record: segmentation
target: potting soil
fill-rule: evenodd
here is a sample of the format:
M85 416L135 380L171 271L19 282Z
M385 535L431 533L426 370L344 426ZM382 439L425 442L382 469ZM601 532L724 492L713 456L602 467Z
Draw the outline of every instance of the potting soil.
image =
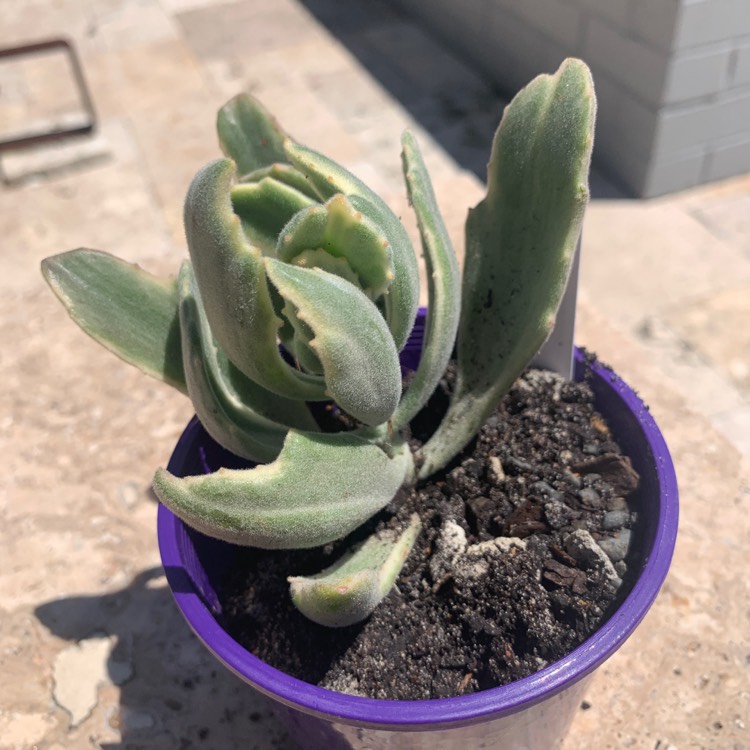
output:
M507 683L536 672L581 644L607 617L631 585L628 564L636 553L637 515L627 498L639 484L637 475L613 439L603 418L594 411L592 392L586 383L572 383L546 372L530 371L518 381L469 447L449 468L408 492L404 491L366 527L345 541L316 550L286 552L246 550L222 592L225 626L235 638L264 661L305 681L347 693L383 699L431 699L466 694ZM363 624L333 630L311 623L295 609L289 598L287 576L313 574L333 563L352 542L379 527L402 527L416 511L424 528L393 590ZM445 405L451 381L448 375L439 394L413 424L413 448L428 437Z

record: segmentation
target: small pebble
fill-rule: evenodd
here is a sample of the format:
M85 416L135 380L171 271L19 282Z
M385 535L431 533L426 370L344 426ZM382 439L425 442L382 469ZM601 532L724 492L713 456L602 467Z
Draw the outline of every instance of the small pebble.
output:
M565 540L565 550L577 560L598 570L615 590L619 587L622 582L607 554L586 530L577 530L569 535Z
M612 562L617 562L622 561L626 557L631 537L631 533L629 529L621 529L614 537L601 539L598 543L601 548L607 555Z
M515 457L511 457L507 460L509 464L518 471L528 472L532 472L534 470L534 466L531 464Z
M559 454L559 459L562 464L567 465L573 460L573 454L570 450L562 450Z
M467 475L472 476L476 478L482 474L482 466L479 461L472 458L468 458L470 459L465 460L462 465Z
M489 473L496 483L501 483L506 477L500 458L496 456L491 456L489 459Z
M602 520L602 528L609 531L619 529L626 525L629 520L629 513L625 510L613 510L605 513Z
M583 503L590 507L595 508L601 507L601 497L596 491L590 488L583 488L578 493L579 496Z
M553 487L548 483L544 481L537 481L530 485L530 490L535 491L542 494L547 496L551 496L555 491Z
M578 476L567 470L563 471L563 476L566 482L576 488L581 488L583 484L581 477Z
M608 511L628 511L628 506L625 498L617 496L608 498L606 505Z
M557 499L550 499L544 505L544 513L548 524L555 529L561 529L570 524L574 517L574 512L565 504Z

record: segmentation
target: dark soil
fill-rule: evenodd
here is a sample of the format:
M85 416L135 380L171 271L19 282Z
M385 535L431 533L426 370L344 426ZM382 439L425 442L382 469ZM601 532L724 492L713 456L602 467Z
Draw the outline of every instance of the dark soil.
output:
M342 692L387 699L426 699L459 695L501 685L533 673L579 646L605 619L628 589L628 541L637 517L626 500L637 484L637 476L611 437L605 421L593 410L591 389L584 383L568 383L548 373L531 372L517 383L465 453L445 473L397 498L359 536L378 526L405 526L410 514L419 512L424 528L393 590L364 624L329 630L302 617L289 600L287 575L312 574L331 564L347 545L330 545L322 550L283 552L244 550L223 593L225 627L239 642L268 663L301 679ZM443 404L438 401L415 422L414 447L427 437Z

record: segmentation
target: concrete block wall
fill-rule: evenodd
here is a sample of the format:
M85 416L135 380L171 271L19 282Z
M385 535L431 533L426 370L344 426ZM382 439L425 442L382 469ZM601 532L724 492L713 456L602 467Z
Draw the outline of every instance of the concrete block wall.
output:
M595 153L596 162L637 196L650 197L750 171L750 0L392 0L421 20L498 82L499 86L511 93L540 72L553 71L567 55L583 57L593 70L599 102L599 115Z

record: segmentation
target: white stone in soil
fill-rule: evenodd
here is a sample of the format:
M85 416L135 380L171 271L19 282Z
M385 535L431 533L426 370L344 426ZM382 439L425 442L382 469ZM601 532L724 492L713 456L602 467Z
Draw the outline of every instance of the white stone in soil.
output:
M608 583L616 590L621 585L622 581L615 569L612 562L605 552L587 530L579 529L569 535L565 541L566 551L577 560L585 563L596 571L600 571Z
M430 572L434 581L439 582L451 574L455 566L456 559L465 551L467 544L466 534L462 527L453 520L447 520L442 525L435 546L435 551L430 560Z
M489 558L495 558L509 554L513 548L525 549L526 541L519 538L509 537L500 537L472 545L466 548L465 552L457 559L456 564L457 575L465 579L476 580L486 575L490 569Z
M510 552L512 548L526 549L527 544L525 540L517 537L499 537L469 546L466 550L466 555L472 557L496 556Z
M442 525L439 541L439 548L448 555L457 555L463 553L467 546L467 538L464 529L454 521L448 520Z

